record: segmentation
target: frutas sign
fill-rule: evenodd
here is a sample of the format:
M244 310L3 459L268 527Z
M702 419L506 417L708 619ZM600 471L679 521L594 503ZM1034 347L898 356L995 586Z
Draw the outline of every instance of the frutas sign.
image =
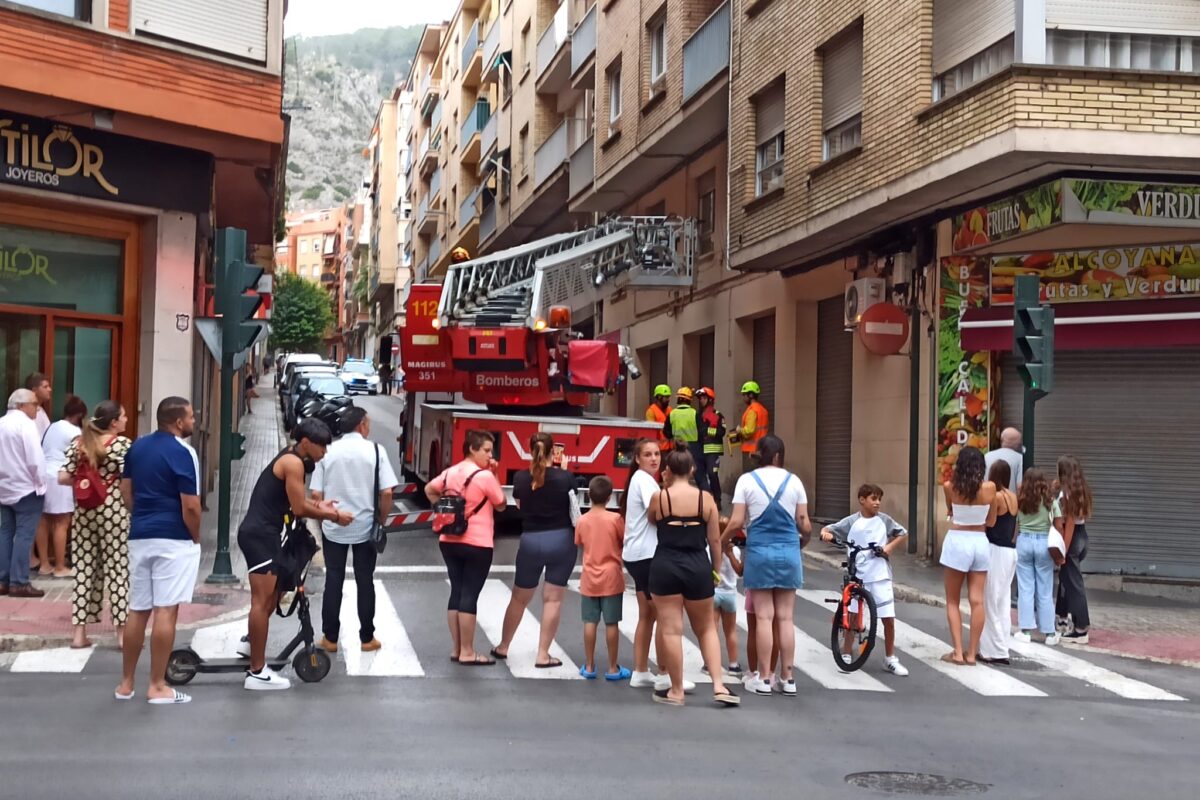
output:
M1015 278L1022 275L1036 275L1040 279L1042 301L1051 303L1092 302L1133 299L1137 300L1200 296L1200 243L1187 244L1140 246L1117 248L1046 252L994 257L990 259L990 305L1012 304Z

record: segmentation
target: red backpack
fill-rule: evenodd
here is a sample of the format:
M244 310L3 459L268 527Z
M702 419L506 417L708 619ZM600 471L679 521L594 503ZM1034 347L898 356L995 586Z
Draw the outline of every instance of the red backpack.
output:
M90 510L100 507L107 500L108 493L115 481L107 482L103 479L97 467L86 457L81 450L73 481L73 493L76 506L86 510ZM111 444L115 437L106 444L106 448Z

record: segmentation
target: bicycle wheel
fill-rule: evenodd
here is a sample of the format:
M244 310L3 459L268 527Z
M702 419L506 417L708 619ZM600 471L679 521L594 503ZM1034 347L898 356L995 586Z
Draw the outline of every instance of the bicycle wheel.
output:
M846 673L858 670L866 663L875 644L878 623L875 602L868 592L861 586L851 586L850 594L853 610L843 618L843 603L839 601L833 617L831 635L831 646L832 656L838 668ZM849 628L844 625L848 620Z

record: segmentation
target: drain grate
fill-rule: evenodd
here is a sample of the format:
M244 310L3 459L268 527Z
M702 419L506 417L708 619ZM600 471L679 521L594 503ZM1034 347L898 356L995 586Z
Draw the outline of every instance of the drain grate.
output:
M981 794L987 792L990 785L957 778L925 773L876 771L855 773L846 776L845 780L849 785L874 791L882 794L903 795L914 795L938 797L951 797L969 794Z

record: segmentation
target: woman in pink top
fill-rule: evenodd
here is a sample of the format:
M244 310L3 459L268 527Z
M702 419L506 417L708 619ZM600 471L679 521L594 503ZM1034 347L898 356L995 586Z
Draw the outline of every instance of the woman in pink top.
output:
M465 665L493 665L495 660L475 653L474 646L478 598L489 573L493 555L494 525L494 508L503 509L507 504L505 494L493 471L498 464L493 457L494 442L491 434L484 431L468 431L464 445L464 460L446 470L426 486L426 496L434 503L447 491L464 497L468 519L466 532L461 535L441 535L439 541L451 585L447 619L453 643L452 661Z

